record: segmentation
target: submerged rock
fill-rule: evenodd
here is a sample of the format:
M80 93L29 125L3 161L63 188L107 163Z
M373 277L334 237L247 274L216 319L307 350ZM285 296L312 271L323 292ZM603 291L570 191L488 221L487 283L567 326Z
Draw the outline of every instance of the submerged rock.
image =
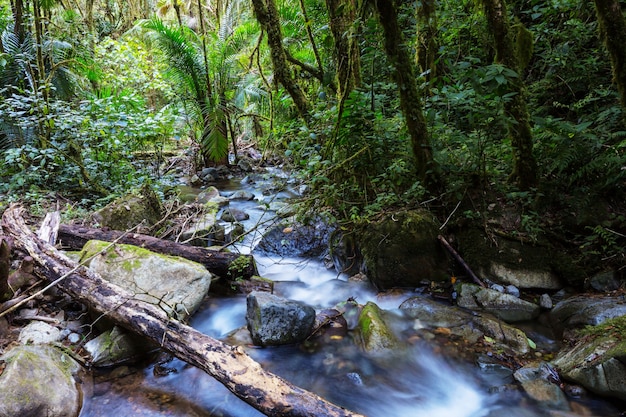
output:
M530 350L528 339L524 332L488 315L473 314L459 307L442 304L422 296L416 296L406 300L399 306L405 315L416 320L415 329L426 328L432 329L439 328L448 328L451 334L462 337L472 344L482 338L488 338L499 345L509 348L519 354L527 354Z
M514 373L514 377L520 384L529 397L541 404L543 407L554 410L571 411L568 399L564 392L556 383L557 381L552 380L553 374L549 365L545 363L536 365L530 364L519 369Z
M301 342L311 334L315 320L315 311L312 307L297 301L289 300L264 292L251 292L247 298L247 305L246 320L248 329L255 345L263 346L293 344Z
M209 289L212 276L203 265L183 258L159 254L150 251L133 245L119 244L112 245L108 242L94 241L87 242L81 253L81 260L86 260L93 256L88 263L89 268L98 273L106 280L123 288L133 294L135 299L150 303L165 311L170 315L180 320L184 319L197 310Z
M81 393L74 376L79 372L80 367L76 361L66 353L54 347L46 345L19 346L12 349L0 357L0 362L7 364L0 377L0 416L7 417L19 416L26 417L74 417L79 415L81 404Z

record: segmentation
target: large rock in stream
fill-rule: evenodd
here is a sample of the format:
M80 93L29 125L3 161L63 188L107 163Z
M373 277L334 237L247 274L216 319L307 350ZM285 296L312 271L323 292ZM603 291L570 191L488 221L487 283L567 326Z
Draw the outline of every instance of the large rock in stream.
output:
M626 341L624 336L626 332L626 315L617 318L608 320L597 326L589 327L578 335L578 340L572 347L562 350L552 364L558 369L562 378L576 383L597 394L626 400Z
M380 290L398 287L418 287L423 280L432 281L444 281L447 277L448 261L444 252L437 240L439 229L432 214L425 210L410 210L400 212L390 213L367 225L358 238L358 246L363 257L365 273L373 284Z
M260 346L282 345L300 343L311 334L315 320L315 312L314 308L303 303L286 299L264 292L251 292L247 298L247 309L246 316L247 326L254 344Z
M6 367L0 376L0 417L74 417L79 415L81 404L81 393L74 376L80 371L80 366L71 356L59 349L48 345L41 345L27 346L23 345L15 347L0 357L0 362L4 363Z
M133 294L135 298L155 305L181 321L197 310L209 289L212 276L203 265L183 258L154 253L150 251L133 245L121 244L112 245L108 242L98 241L88 241L81 252L81 261L91 259L88 263L89 268L101 275L104 279L125 289Z
M562 378L576 383L597 394L626 400L626 302L623 296L588 294L580 294L559 302L551 312L551 320L554 326L570 340L570 344L560 351L553 364L558 370Z

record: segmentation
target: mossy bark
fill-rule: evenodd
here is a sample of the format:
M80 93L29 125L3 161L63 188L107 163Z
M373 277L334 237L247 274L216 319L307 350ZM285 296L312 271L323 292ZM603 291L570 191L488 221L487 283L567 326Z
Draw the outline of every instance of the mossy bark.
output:
M518 78L509 80L510 92L515 94L504 104L506 117L514 121L507 123L513 151L513 158L514 164L511 179L516 182L521 189L529 189L537 184L537 164L533 152L533 140L529 113L526 102L525 87L520 72L519 64L510 24L507 13L505 0L483 0L483 6L488 28L494 40L495 56L495 62L503 65L518 73Z
M595 4L600 34L610 55L613 71L614 80L617 86L621 102L623 108L626 109L626 22L618 0L594 0Z
M417 179L430 188L434 188L439 182L434 166L434 162L428 129L422 109L422 101L417 86L417 82L414 71L414 66L409 53L408 48L398 24L398 17L396 8L392 0L377 0L376 5L379 19L384 32L386 55L395 68L395 77L400 97L400 105L411 140L413 155L415 159Z
M285 51L282 44L283 39L278 11L274 0L252 0L254 12L257 19L263 30L267 33L268 45L270 49L272 62L276 79L287 91L294 102L300 116L307 122L309 118L308 103L305 95L289 67Z
M10 268L10 259L11 249L8 240L4 237L0 235L0 303L7 300L12 296L12 291L10 290L8 281Z
M418 23L417 40L418 40L416 61L421 71L425 74L425 78L431 82L437 77L437 65L436 60L439 47L437 39L437 20L435 4L435 0L421 0L417 8L417 19Z
M337 94L340 99L350 93L353 88L359 86L361 82L360 67L360 52L357 40L355 27L356 23L356 6L353 0L326 0L326 5L329 16L329 25L334 41L334 57L337 70Z

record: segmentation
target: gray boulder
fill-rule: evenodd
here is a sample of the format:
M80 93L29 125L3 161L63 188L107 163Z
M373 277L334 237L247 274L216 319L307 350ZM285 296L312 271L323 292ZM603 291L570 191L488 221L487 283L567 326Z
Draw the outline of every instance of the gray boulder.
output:
M249 214L242 210L234 208L226 208L222 213L220 219L223 221L232 223L247 220L251 217Z
M509 294L502 293L492 289L481 287L475 284L463 283L458 294L457 304L462 307L477 311L484 311L490 313L506 322L511 323L531 320L539 316L541 308L537 305L521 299Z
M242 190L237 190L228 198L231 200L238 200L249 201L254 200L255 197L254 194L248 191Z
M84 350L90 354L90 365L98 367L107 367L129 362L142 358L145 352L151 351L153 347L144 339L124 331L115 325L113 328L104 332L84 345Z
M598 325L609 319L626 315L626 300L621 296L609 296L590 294L581 294L563 300L556 304L550 313L550 318L554 327L559 331L575 329L589 325Z
M135 299L148 302L164 310L171 316L181 320L187 317L197 310L209 289L212 276L203 265L183 258L158 254L133 245L116 244L110 248L111 243L93 240L87 243L81 253L81 261L94 256L88 263L89 268L101 275L106 280L123 288L133 294Z
M574 382L599 395L618 398L626 401L626 366L623 361L626 356L626 343L623 339L623 330L626 325L626 315L615 319L609 320L602 324L586 330L585 335L576 342L573 347L562 350L553 362L554 367L557 368L562 378Z
M42 321L32 321L22 329L18 338L18 341L23 344L31 344L35 345L53 343L61 340L61 331L56 327Z
M255 345L263 346L293 344L301 342L311 334L315 320L315 310L311 307L300 302L289 300L264 292L251 292L247 298L247 309L246 316L247 326Z
M80 370L78 363L70 356L59 349L46 345L27 346L23 345L12 349L0 357L0 361L5 363L6 367L0 376L0 417L74 417L79 415L81 404L81 392L74 377Z

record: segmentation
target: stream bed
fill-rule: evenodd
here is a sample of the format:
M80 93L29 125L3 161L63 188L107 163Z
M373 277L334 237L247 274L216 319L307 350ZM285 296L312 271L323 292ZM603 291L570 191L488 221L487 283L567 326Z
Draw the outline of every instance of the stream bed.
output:
M509 417L552 416L620 416L620 412L607 401L587 397L571 403L572 412L558 412L544 408L517 389L506 389L513 381L512 373L504 367L480 367L454 357L447 356L445 351L422 340L399 352L370 354L360 349L350 334L305 342L301 345L261 348L245 343L246 296L224 297L210 296L190 321L193 327L212 337L234 343L242 343L246 352L266 369L341 406L370 417L460 417L505 416ZM206 373L162 353L154 353L142 363L98 371L91 391L85 393L84 404L80 417L162 416L181 417L250 417L263 415L231 393ZM349 282L346 277L328 269L320 259L274 257L251 250L260 238L260 233L248 235L237 250L254 254L260 275L274 281L276 295L305 302L319 311L351 298L362 304L372 301L389 313L392 327L400 333L410 333L416 322L402 315L398 307L402 301L413 294L402 293L381 297L366 284ZM247 230L263 221L268 212L259 208L259 200L270 198L274 201L290 199L292 193L262 195L255 184L244 186L257 196L256 201L231 202L231 206L250 212L251 218L243 223ZM219 190L226 194L242 187L239 181L218 185Z

